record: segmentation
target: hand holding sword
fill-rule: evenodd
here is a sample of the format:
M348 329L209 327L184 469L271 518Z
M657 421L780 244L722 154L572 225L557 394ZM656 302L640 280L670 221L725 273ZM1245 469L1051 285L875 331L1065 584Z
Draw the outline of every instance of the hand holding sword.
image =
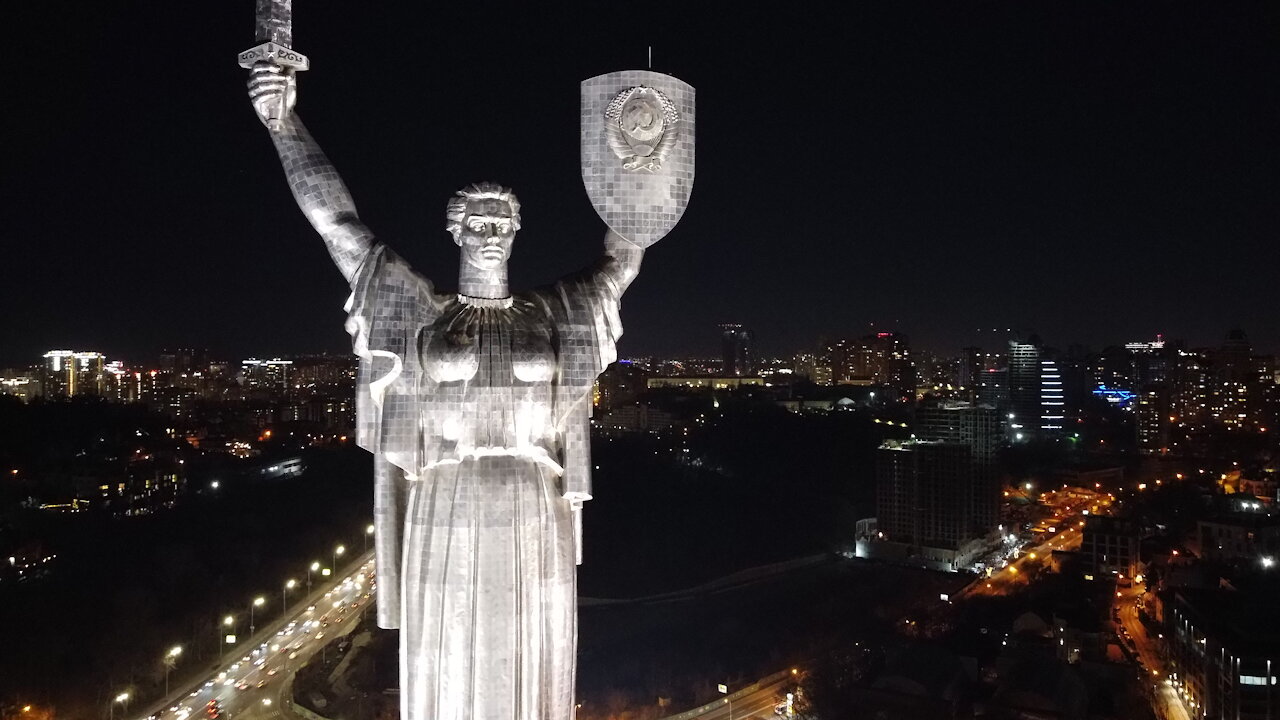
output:
M262 122L273 132L279 132L296 103L297 94L295 71L309 69L309 59L292 50L291 0L256 0L255 35L260 44L239 54L238 61L241 66L251 70L249 85L251 101Z

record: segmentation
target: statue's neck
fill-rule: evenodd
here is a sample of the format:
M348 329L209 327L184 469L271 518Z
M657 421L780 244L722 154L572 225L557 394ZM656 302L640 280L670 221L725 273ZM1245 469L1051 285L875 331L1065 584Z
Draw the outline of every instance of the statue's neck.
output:
M504 263L497 268L489 270L479 268L464 259L460 259L459 288L459 293L466 296L482 298L506 298L510 296L507 272L507 265Z

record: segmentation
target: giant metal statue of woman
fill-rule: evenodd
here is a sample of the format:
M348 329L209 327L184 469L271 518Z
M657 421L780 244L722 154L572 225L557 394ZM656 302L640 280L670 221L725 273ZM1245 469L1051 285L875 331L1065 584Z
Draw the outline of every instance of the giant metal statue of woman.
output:
M596 376L616 358L620 297L638 274L644 248L667 233L684 211L693 181L693 92L689 86L667 75L627 70L582 83L582 153L585 185L597 211L609 226L602 256L588 268L542 289L513 294L507 284L507 264L521 220L519 202L509 189L490 183L470 184L447 202L445 227L461 250L457 293L443 293L365 227L344 184L294 112L297 82L290 68L258 61L249 80L251 103L271 135L295 198L352 289L346 326L360 360L357 393L358 443L374 454L378 624L401 631L401 717L405 720L570 720L574 715L576 636L576 565L581 559L581 508L591 497L589 450L590 389Z

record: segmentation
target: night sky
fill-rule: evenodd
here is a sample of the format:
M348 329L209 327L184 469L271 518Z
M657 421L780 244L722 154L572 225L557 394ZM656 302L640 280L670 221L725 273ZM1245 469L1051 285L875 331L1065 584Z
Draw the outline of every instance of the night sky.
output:
M653 69L678 76L697 88L697 180L681 225L648 253L642 273L623 301L623 354L714 354L721 321L747 324L765 354L812 348L818 339L888 329L906 332L915 346L943 351L998 337L977 328L1034 328L1050 345L1102 345L1164 335L1216 346L1230 327L1242 327L1264 351L1280 350L1276 296L1280 111L1280 5L1273 3L876 3L853 11L809 3L775 3L749 14L744 3L590 3L573 12L544 4L342 3L295 0L295 47L313 60L300 82L299 112L344 177L367 225L443 289L456 288L457 251L444 229L444 204L454 189L487 179L514 187L524 207L511 270L515 290L545 283L592 261L604 232L578 177L578 82L596 74L646 66L646 47L653 45ZM209 2L9 3L1 176L6 254L0 274L0 366L32 363L50 348L94 349L139 362L170 346L206 346L222 357L350 350L342 325L346 286L292 200L268 137L249 107L235 54L253 45L253 0Z

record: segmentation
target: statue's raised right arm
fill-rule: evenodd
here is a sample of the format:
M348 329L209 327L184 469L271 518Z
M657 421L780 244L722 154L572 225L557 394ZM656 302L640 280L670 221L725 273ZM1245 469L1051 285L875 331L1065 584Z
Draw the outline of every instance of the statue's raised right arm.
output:
M292 110L296 99L296 81L292 71L267 62L259 62L252 68L248 86L253 106L265 127L272 108L279 107L280 95L284 94L288 111L279 129L271 133L290 187L299 206L308 220L325 241L330 254L341 273L350 282L374 243L374 236L358 218L354 203L345 185L328 159Z

